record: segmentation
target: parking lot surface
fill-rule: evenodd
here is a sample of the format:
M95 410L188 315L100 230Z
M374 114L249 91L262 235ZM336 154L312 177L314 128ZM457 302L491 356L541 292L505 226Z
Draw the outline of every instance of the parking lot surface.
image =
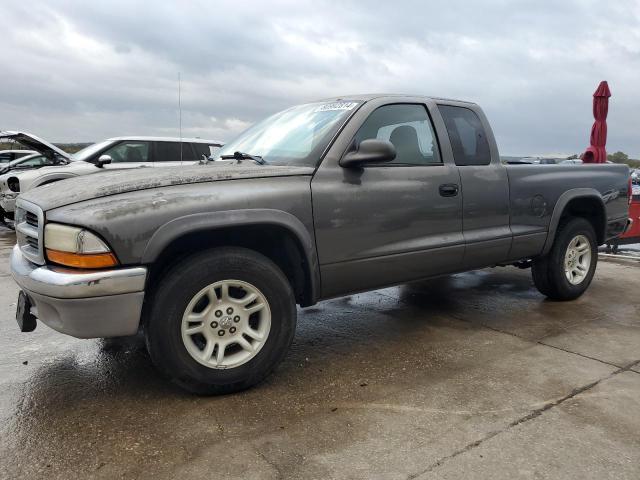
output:
M206 399L184 393L167 382L155 371L140 339L125 341L75 340L40 325L34 333L20 334L14 320L17 289L9 274L8 257L14 241L13 232L0 228L0 478L154 478L239 478L246 479L307 478L453 479L489 478L640 479L640 264L636 261L601 261L592 286L580 300L567 303L549 302L533 288L529 270L506 268L479 271L332 300L299 312L299 325L292 350L277 371L264 384L243 393Z

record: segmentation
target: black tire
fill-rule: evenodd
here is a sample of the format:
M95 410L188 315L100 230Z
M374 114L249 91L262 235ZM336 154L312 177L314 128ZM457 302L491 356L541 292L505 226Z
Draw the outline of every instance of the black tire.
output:
M231 247L221 247L188 257L172 268L163 276L153 294L150 314L146 319L144 329L147 347L152 360L159 370L184 389L197 394L210 395L232 393L251 387L266 378L284 358L293 339L296 325L296 311L294 294L286 276L270 259L250 249ZM219 281L229 279L244 281L257 287L267 300L271 314L271 327L265 343L255 356L245 363L236 367L223 369L210 368L198 362L189 354L181 337L181 322L185 310L192 298L205 287Z
M570 218L560 223L553 245L548 254L534 260L532 267L532 273L534 284L541 293L551 299L562 301L572 300L578 298L587 290L594 276L598 258L596 237L592 224L582 218ZM577 284L570 283L565 274L565 254L570 243L577 235L584 235L590 242L591 260L587 273L582 281Z

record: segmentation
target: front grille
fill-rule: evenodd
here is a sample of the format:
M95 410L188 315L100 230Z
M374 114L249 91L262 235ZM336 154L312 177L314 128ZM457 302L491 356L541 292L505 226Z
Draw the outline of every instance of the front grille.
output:
M26 223L36 228L38 228L38 223L39 225L37 214L27 211L26 211L25 215L25 219Z
M16 235L19 248L27 259L38 264L44 264L44 258L42 242L44 222L44 215L41 209L37 205L18 199L15 218Z
M26 236L25 239L26 239L26 243L33 248L36 249L40 246L38 244L38 240L39 239L28 236Z

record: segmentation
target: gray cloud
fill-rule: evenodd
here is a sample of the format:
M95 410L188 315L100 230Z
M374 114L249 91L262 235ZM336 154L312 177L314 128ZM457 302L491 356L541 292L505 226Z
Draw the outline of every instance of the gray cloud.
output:
M56 141L97 140L108 136L130 134L177 135L177 74L182 73L184 134L227 140L258 119L292 104L335 95L370 92L405 92L476 100L486 109L503 154L576 153L586 148L591 124L591 95L600 80L608 79L612 90L609 120L609 150L622 150L640 158L640 96L636 93L640 71L640 1L603 2L542 0L535 2L496 0L482 2L450 1L349 2L345 1L215 2L69 2L5 2L2 7L5 29L3 35L3 73L0 77L0 129L25 129Z

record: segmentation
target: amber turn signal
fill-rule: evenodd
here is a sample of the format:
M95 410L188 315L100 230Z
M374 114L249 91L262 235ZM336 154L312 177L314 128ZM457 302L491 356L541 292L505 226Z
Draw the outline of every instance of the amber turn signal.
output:
M61 265L77 268L92 269L96 269L116 266L118 262L114 254L112 253L84 254L72 253L49 249L46 249L46 254L49 261Z

